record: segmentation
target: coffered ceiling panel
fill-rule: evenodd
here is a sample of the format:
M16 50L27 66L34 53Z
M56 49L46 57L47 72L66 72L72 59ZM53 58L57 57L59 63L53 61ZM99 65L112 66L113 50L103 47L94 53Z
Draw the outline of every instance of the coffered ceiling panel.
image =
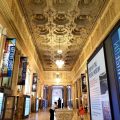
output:
M57 51L59 48L62 49L63 53L62 53L61 57L65 62L65 63L64 67L60 70L64 70L71 71L83 47L86 42L89 35L99 15L101 10L107 1L108 0L18 0L19 4L22 9L23 14L26 20L32 35L34 39L33 40L44 70L49 71L57 70L57 66L56 66L55 62L59 57Z

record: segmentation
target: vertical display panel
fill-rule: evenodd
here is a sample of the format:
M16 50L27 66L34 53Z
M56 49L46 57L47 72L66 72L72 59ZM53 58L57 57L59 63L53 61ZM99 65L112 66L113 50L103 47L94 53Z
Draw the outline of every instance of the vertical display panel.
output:
M14 38L7 38L5 42L5 44L3 56L2 66L1 75L3 77L12 77L13 66L14 62L15 49L16 43L16 39Z
M115 69L118 82L119 92L120 90L120 26L114 33L112 36L112 41L113 53L115 65Z
M27 61L28 63L27 59L28 61L27 57L20 57L19 71L18 78L18 85L25 85L26 74L27 68Z
M0 120L2 119L3 113L3 103L4 97L4 93L1 93L0 91Z
M39 108L39 100L40 99L36 98L36 112L38 112Z
M30 96L25 96L25 100L24 103L25 101L24 106L24 117L25 117L29 116L30 112Z
M105 60L104 51L103 47L102 47L97 51L96 51L95 55L92 56L88 61L88 70L89 86L89 90L90 102L91 118L93 120L112 120L111 110L110 103L109 95L108 84L108 80L106 70Z

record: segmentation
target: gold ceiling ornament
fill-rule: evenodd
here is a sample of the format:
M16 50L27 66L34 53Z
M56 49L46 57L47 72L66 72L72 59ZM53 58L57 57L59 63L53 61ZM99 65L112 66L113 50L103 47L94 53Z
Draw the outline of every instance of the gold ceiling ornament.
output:
M107 3L108 0L19 0L16 2L20 2L19 7L21 7L26 20L26 24L30 26L28 27L32 33L33 37L33 42L35 46L38 53L38 55L43 66L43 70L48 71L53 71L57 69L57 67L55 61L60 64L61 64L65 65L59 70L66 71L71 71L85 44L87 40L87 39L91 32L96 22L102 8L105 8L105 2ZM60 41L60 46L62 47L62 51L58 49L59 43ZM57 59L60 57L57 57L61 55L61 59ZM58 61L55 60L60 60Z

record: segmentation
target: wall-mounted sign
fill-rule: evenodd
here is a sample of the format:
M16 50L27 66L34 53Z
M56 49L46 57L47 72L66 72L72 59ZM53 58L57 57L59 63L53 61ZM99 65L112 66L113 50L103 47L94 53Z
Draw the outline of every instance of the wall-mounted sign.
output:
M20 57L19 71L18 78L18 85L25 85L26 74L27 68L27 66L28 62L27 64L28 60L27 57Z
M1 76L4 77L11 77L12 75L14 61L15 49L16 43L16 39L14 38L7 38L5 42L4 52L3 57L2 65Z
M96 51L97 53L88 60L88 72L89 84L90 100L91 116L91 120L112 120L111 113L110 102L109 97L108 82L107 82L108 80L106 70L105 62L104 51L103 47L102 47L98 50L100 51Z
M82 84L82 92L86 93L87 91L86 78L85 74L81 74L81 78L82 82L81 80Z
M33 73L33 77L32 88L32 92L36 92L37 90L37 83L38 77L37 73Z
M118 83L119 87L119 91L120 89L120 28L117 30L116 31L112 36L112 40L113 52L115 64L115 68L117 77L119 84Z

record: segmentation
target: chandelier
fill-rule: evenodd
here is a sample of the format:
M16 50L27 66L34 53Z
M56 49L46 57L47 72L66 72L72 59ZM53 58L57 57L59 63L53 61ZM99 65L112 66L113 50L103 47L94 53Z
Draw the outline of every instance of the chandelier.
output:
M58 67L58 68L62 68L64 64L64 61L60 59L61 60L56 60L56 62L55 62Z
M58 48L57 52L59 56L59 60L58 58L55 62L58 68L62 68L64 64L64 61L60 58L62 57L61 53L62 55L62 50L60 48L60 38L59 41L59 50Z

